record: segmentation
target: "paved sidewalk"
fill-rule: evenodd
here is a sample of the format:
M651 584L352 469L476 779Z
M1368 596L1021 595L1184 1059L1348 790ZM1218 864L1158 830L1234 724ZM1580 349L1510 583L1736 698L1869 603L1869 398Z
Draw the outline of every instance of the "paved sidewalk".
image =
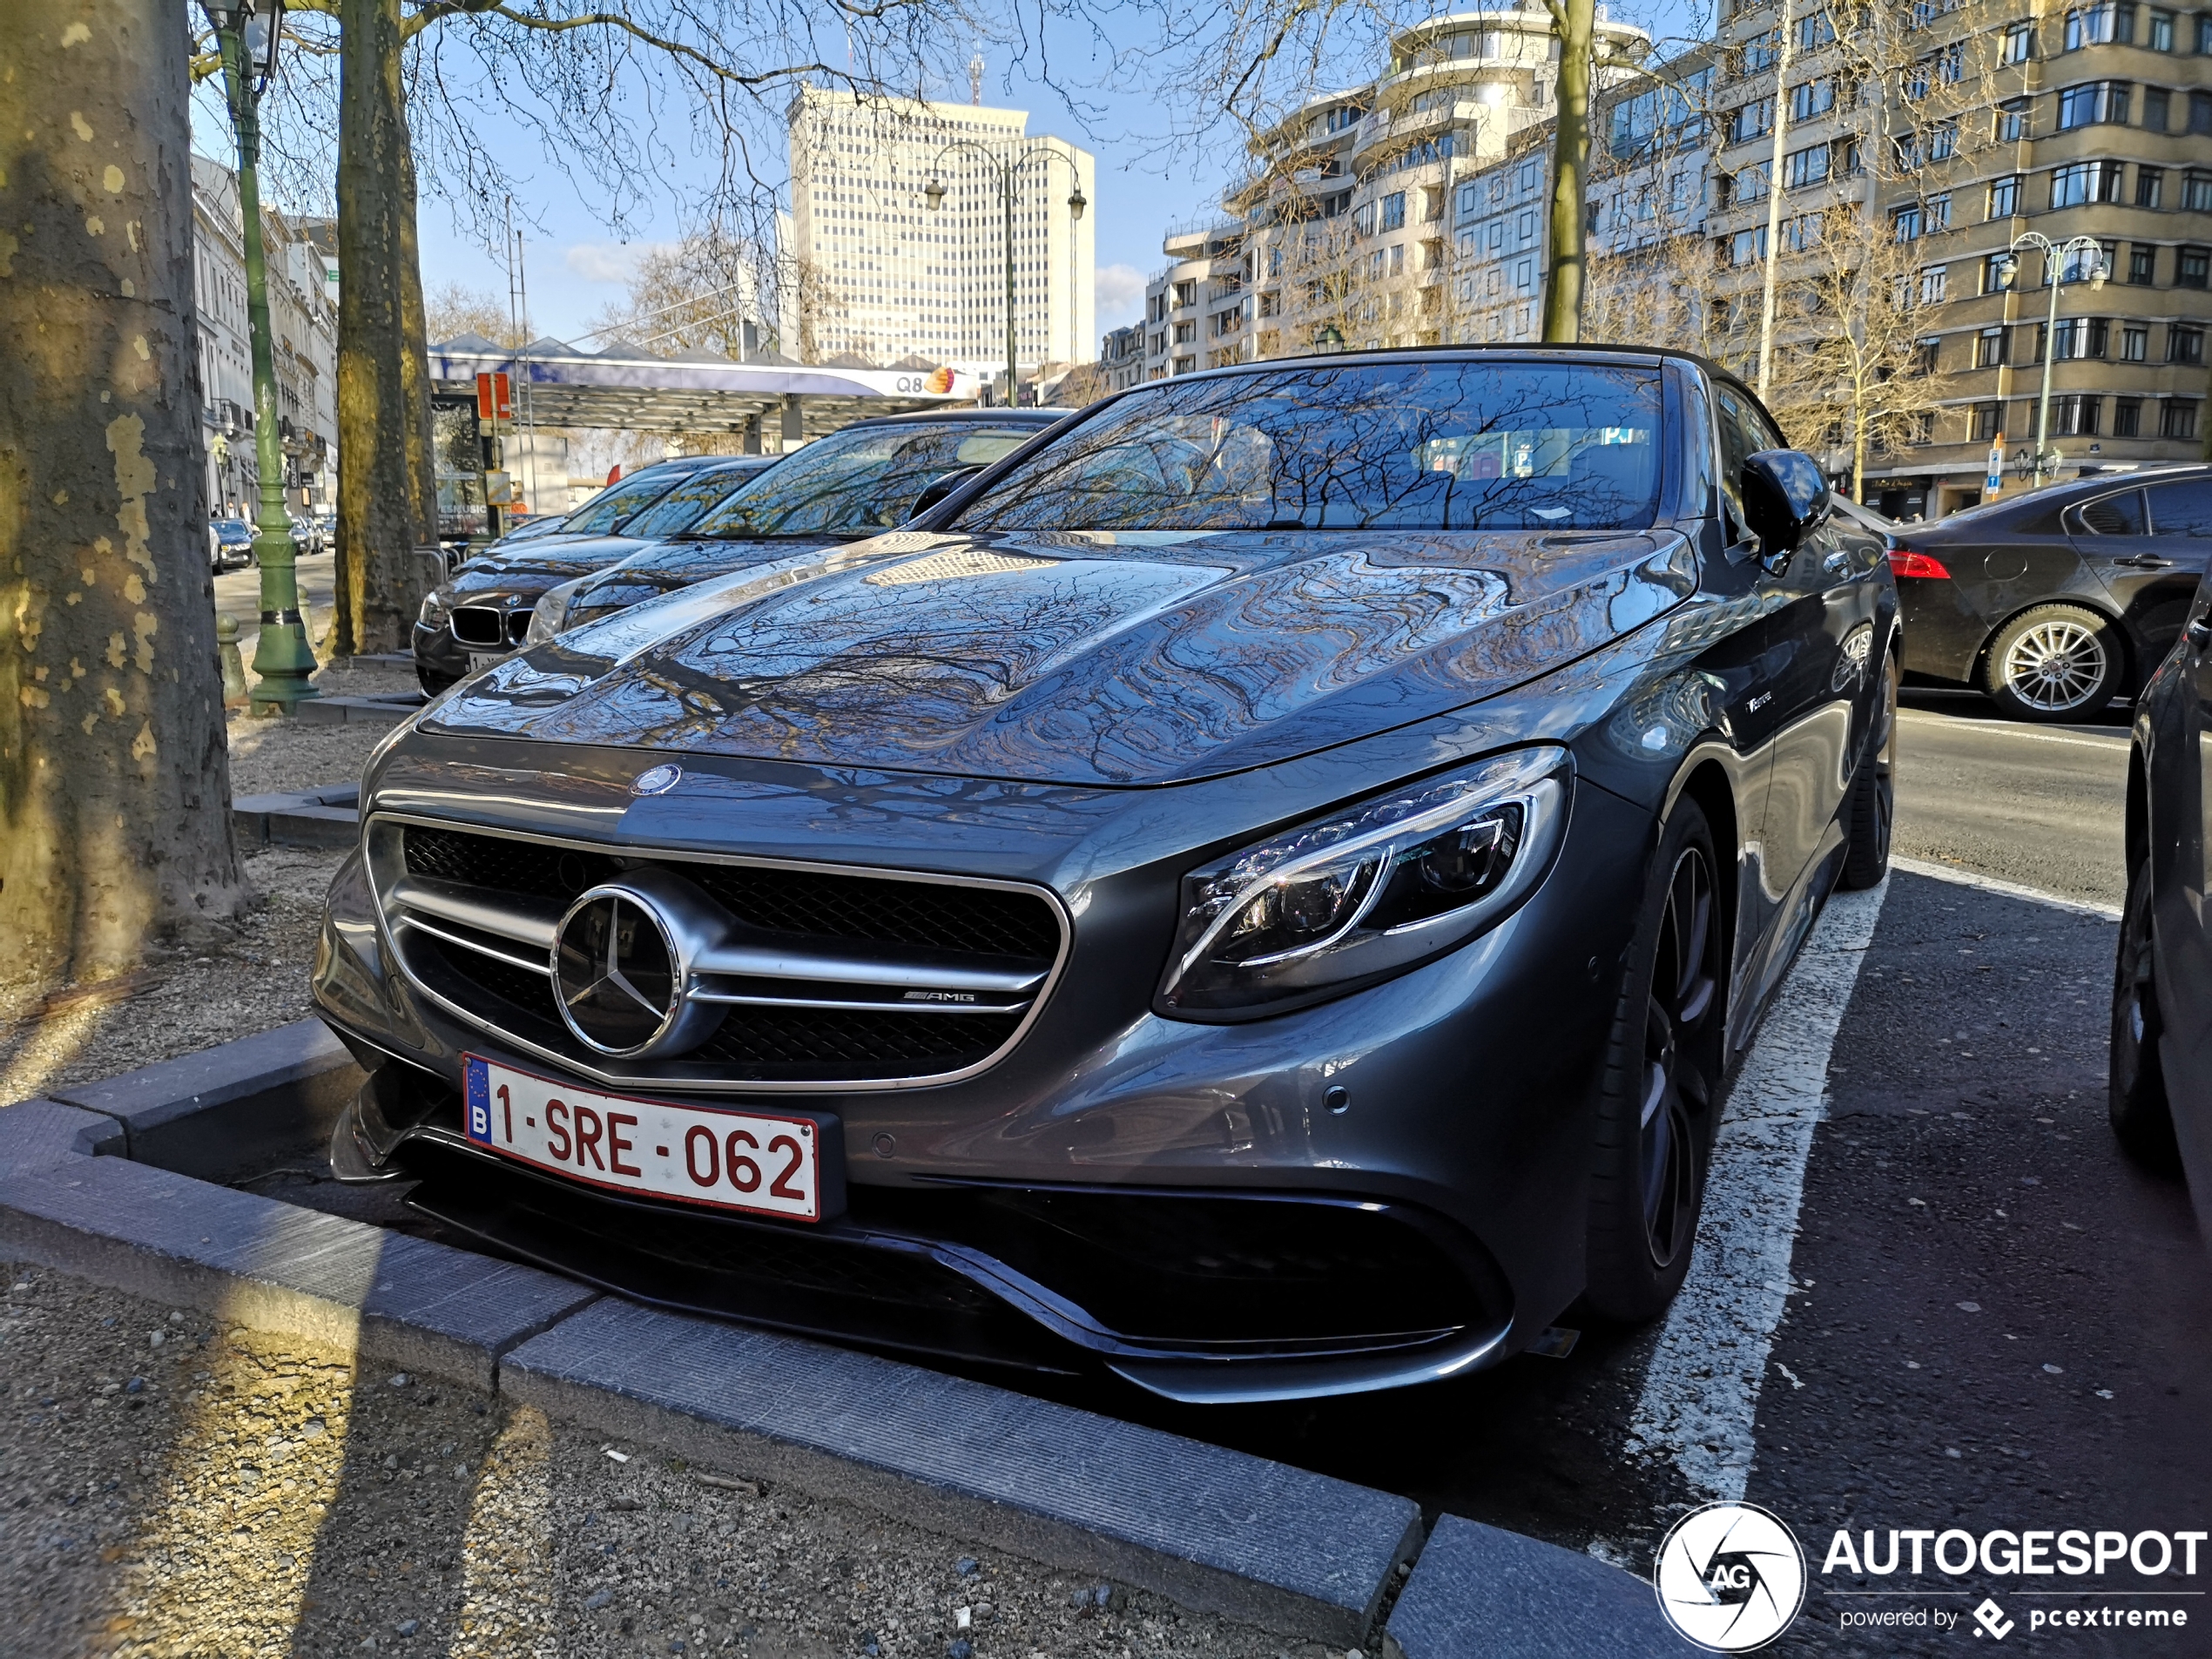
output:
M728 1471L697 1470L640 1446L608 1443L475 1390L427 1377L358 1376L347 1355L256 1335L41 1270L0 1265L0 1588L10 1614L0 1651L47 1659L385 1654L475 1656L730 1653L765 1659L1341 1659L1325 1650L1177 1608L1161 1598L982 1553L847 1504L755 1487Z

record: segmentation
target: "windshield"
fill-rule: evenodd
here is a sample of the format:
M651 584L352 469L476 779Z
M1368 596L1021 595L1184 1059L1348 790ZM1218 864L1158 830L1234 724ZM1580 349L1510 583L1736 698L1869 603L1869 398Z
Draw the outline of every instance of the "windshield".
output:
M610 487L562 522L563 533L603 534L617 528L623 521L659 499L683 481L685 475L655 473L642 474Z
M248 536L252 534L250 528L243 520L236 519L215 520L215 527L219 534Z
M738 537L846 533L866 535L904 523L925 486L954 467L982 465L999 460L1034 436L1039 428L969 421L907 422L849 428L808 443L740 489L698 525L694 534L703 536Z
M691 475L624 527L625 535L650 539L671 536L691 529L711 507L727 498L753 470L745 467L716 466Z
M1504 361L1308 367L1157 386L1121 399L1035 455L969 506L958 523L966 529L1196 530L1254 528L1368 529L1643 529L1655 521L1659 485L1660 376L1652 368Z

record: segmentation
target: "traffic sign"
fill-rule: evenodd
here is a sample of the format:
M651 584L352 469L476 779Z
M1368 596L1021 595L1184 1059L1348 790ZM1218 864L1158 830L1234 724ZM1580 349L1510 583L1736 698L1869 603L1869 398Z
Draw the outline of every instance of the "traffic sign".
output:
M477 415L480 421L505 422L512 420L511 383L509 375L504 372L480 373L476 375Z

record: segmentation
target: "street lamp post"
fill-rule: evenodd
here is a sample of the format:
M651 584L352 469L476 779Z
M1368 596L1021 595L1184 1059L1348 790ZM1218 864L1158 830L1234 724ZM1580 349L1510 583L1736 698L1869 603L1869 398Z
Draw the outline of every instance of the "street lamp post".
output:
M2109 274L2103 260L2102 245L2088 236L2078 236L2057 244L2038 231L2027 231L2015 238L1994 270L2000 289L2012 291L2019 277L2020 250L2037 247L2044 253L2046 280L2050 294L2042 354L2043 359L2032 488L2042 485L2047 472L2054 472L2060 458L2049 450L2048 428L2053 368L2057 345L2055 329L2060 289L2065 281L2084 280L2065 276L2067 266L2085 253L2092 256L2086 277L2093 292L2101 289Z
M253 666L260 681L252 692L251 712L255 716L288 715L299 702L319 694L308 681L316 665L300 607L294 550L283 493L284 466L275 386L263 230L258 179L260 97L275 66L282 17L282 0L202 0L220 52L226 97L236 134L260 492L253 547L260 579L260 623Z
M946 145L933 161L932 176L923 192L931 212L940 212L948 191L935 173L945 156L959 149L972 150L999 174L1004 219L1005 338L1007 358L1007 406L1018 404L1018 369L1016 358L1014 214L1015 179L1030 160L1040 156L1049 158L1060 152L1034 144L1013 158L1004 158L974 139L962 139ZM1080 221L1089 204L1082 191L1079 176L1067 203L1072 219ZM1073 158L1064 158L1074 171Z

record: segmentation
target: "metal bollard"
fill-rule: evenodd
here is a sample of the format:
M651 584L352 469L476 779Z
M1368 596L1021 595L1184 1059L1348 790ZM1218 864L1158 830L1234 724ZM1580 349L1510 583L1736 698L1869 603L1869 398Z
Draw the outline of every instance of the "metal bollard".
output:
M220 672L225 707L229 710L247 706L249 694L239 640L239 625L234 617L223 616L218 618L217 630Z

